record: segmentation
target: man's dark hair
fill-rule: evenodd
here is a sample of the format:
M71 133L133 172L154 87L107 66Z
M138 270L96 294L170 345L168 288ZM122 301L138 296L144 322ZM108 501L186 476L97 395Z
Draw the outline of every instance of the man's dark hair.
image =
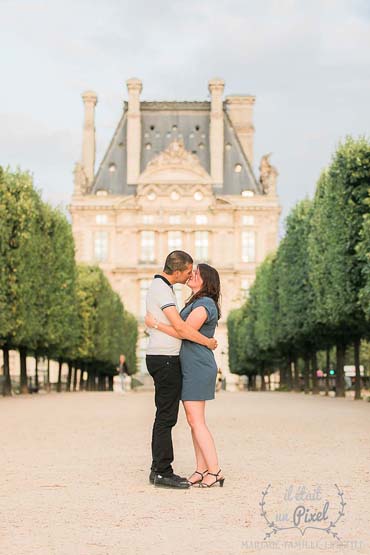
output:
M172 275L176 270L181 272L185 270L189 264L193 264L193 260L191 256L187 253L183 251L179 250L173 251L167 256L163 270L165 274Z

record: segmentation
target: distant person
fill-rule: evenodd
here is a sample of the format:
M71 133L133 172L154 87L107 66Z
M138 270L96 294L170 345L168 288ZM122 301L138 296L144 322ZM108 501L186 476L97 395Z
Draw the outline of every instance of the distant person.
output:
M118 370L120 378L121 384L121 389L123 393L125 390L125 381L126 379L129 375L129 371L125 355L121 354L119 358L119 365Z
M217 374L216 387L216 392L218 392L222 389L223 381L223 374L221 368L218 368Z

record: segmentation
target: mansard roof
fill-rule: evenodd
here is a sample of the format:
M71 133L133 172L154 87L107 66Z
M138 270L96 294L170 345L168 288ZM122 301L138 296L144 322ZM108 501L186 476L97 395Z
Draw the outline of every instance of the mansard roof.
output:
M210 140L209 135L211 102L186 101L182 102L171 101L147 102L143 101L139 104L141 108L141 127L142 131L140 168L142 173L146 168L148 163L166 149L175 140L182 141L186 150L198 157L206 172L210 173ZM114 195L127 195L136 193L136 185L127 185L127 113L128 105L125 101L123 114L97 173L92 188L92 192L103 189ZM247 159L227 112L224 102L224 178L222 187L217 187L217 193L227 195L240 195L243 189L248 189L257 194L262 194L262 190ZM238 164L240 172L234 171Z

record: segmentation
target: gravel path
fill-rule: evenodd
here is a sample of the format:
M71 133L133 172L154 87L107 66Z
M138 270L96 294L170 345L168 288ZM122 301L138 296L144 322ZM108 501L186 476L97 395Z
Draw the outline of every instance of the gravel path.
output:
M273 392L221 392L215 401L208 402L209 424L215 435L223 471L226 477L224 488L195 489L180 491L155 488L148 483L151 429L154 412L152 391L121 394L109 392L25 396L0 399L1 429L2 440L0 486L0 555L62 555L191 554L195 553L220 555L254 553L269 554L370 553L370 403ZM277 518L290 518L296 505L322 511L325 501L329 500L328 520L313 523L322 528L337 518L341 498L334 484L338 486L345 504L344 513L331 531L338 533L341 542L321 530L307 529L303 534L298 528L278 531L268 543L264 542L266 532L272 529L260 513L259 503L267 485L271 484L265 499L266 518L281 527L293 525ZM193 471L193 455L186 421L181 406L179 421L174 433L175 453L175 471L183 475ZM302 487L315 498L311 501L296 501L294 497Z

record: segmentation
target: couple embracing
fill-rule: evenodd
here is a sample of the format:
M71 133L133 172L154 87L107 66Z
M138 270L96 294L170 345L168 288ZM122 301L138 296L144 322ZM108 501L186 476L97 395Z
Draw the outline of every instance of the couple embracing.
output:
M224 478L218 463L217 454L213 438L205 422L205 401L214 399L217 368L213 352L218 343L213 336L220 316L220 280L218 272L207 264L200 264L193 270L193 259L185 252L177 250L168 254L162 273L155 275L148 292L146 301L147 311L145 322L150 335L146 359L147 368L154 381L156 413L152 434L152 463L149 481L156 486L184 489L194 486L207 488L216 485L223 486ZM188 478L179 476L174 473L172 466L173 459L172 428L177 422L180 399L182 400L187 420L191 430L196 462L196 470ZM173 285L178 283L188 285L193 293L179 314Z

